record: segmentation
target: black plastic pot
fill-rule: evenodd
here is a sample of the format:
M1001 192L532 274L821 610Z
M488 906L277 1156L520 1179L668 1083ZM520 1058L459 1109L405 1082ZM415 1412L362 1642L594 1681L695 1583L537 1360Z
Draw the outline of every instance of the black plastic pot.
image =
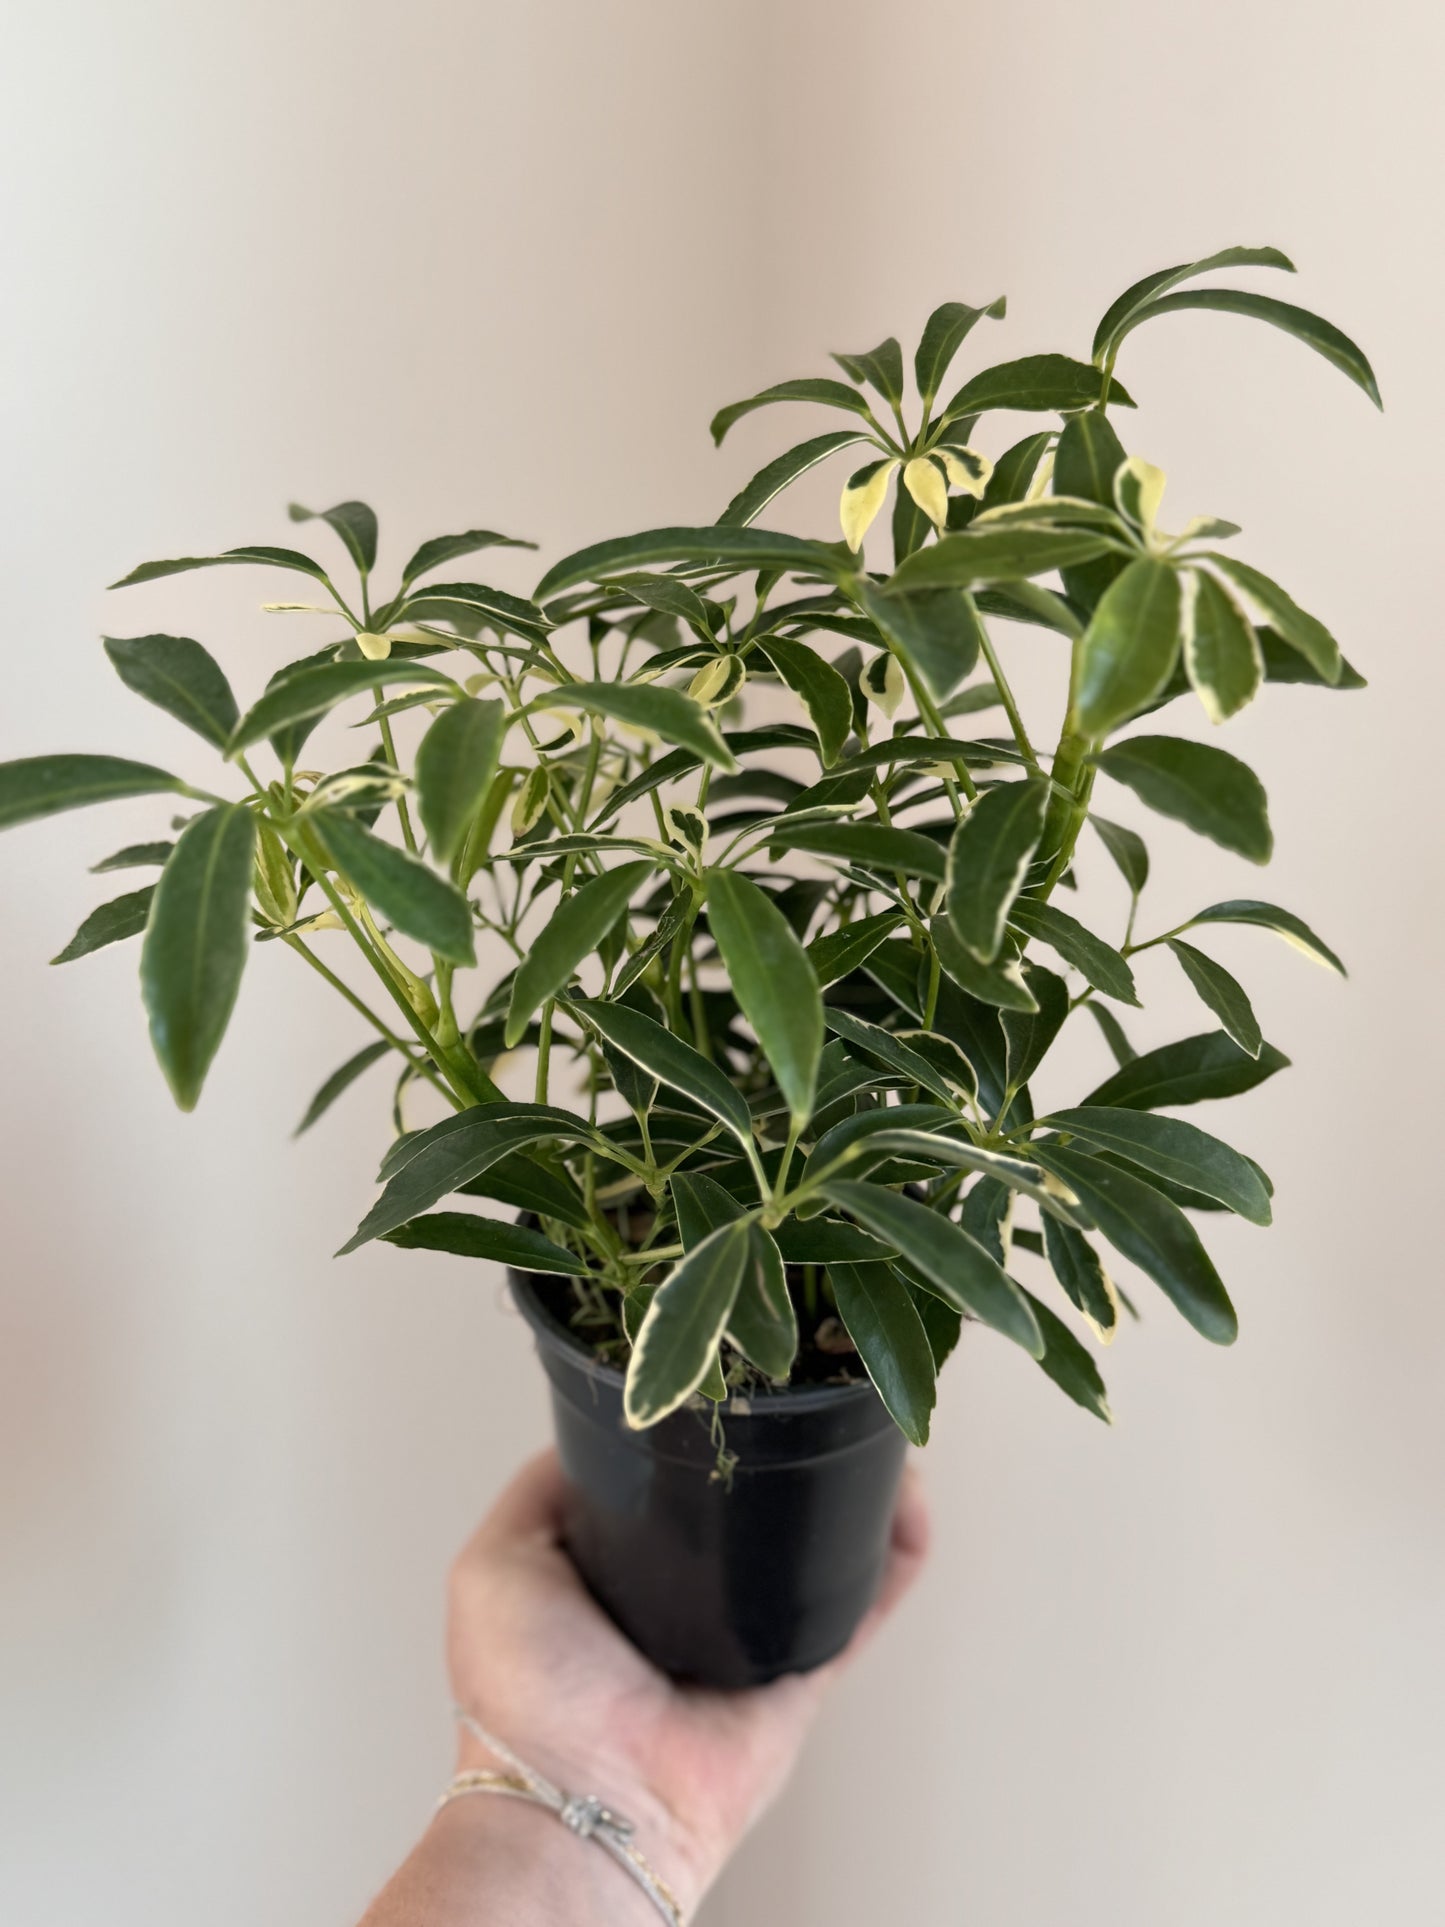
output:
M720 1688L742 1688L815 1667L841 1651L876 1594L884 1567L905 1443L870 1383L781 1388L722 1406L726 1450L737 1458L729 1481L718 1477L711 1408L695 1401L642 1433L624 1423L622 1371L596 1358L564 1323L566 1296L562 1282L510 1271L511 1290L535 1337L551 1386L558 1449L570 1489L566 1531L568 1550L591 1591L625 1633L658 1667L677 1677Z

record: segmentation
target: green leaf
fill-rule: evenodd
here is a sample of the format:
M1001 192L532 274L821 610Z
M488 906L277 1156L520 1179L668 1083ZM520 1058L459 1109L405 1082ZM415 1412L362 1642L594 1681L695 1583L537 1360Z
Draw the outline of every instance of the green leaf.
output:
M343 1255L403 1224L467 1184L528 1143L555 1138L593 1143L599 1135L585 1122L558 1108L505 1101L471 1107L392 1146L382 1166L385 1190L337 1255Z
M471 530L460 534L435 538L421 544L406 565L401 576L402 589L406 589L418 577L443 563L491 546L534 549L538 546L532 542L504 536L488 530Z
M1108 1424L1112 1424L1112 1414L1108 1405L1105 1387L1093 1357L1063 1321L1031 1293L1021 1287L1037 1321L1043 1338L1044 1350L1038 1361L1040 1369L1077 1404Z
M301 573L330 586L326 571L310 557L291 549L249 544L217 555L201 557L185 557L148 562L137 566L129 574L108 586L113 589L140 584L177 574L214 566L248 564L278 567Z
M1051 1144L1033 1146L1040 1161L1054 1170L1074 1190L1105 1238L1156 1282L1192 1326L1214 1344L1230 1344L1237 1335L1237 1318L1226 1291L1194 1228L1181 1210L1140 1178L1088 1154Z
M434 860L450 868L497 773L506 726L506 709L500 701L463 698L445 710L432 722L416 752L415 769L418 809Z
M718 518L719 525L739 527L747 525L785 488L800 476L840 449L871 439L867 431L833 431L801 443L768 463L733 498Z
M1007 1010L1029 1013L1038 1008L1010 948L991 964L982 963L959 939L950 924L941 918L935 918L929 929L942 969L948 978L971 997L1000 1011Z
M740 1220L722 1226L685 1255L656 1290L635 1340L624 1391L624 1413L628 1424L635 1429L647 1428L680 1406L697 1389L713 1363L740 1289L748 1251L748 1225Z
M786 1264L818 1264L829 1266L839 1263L867 1263L887 1259L896 1254L890 1243L877 1241L851 1223L820 1217L805 1220L791 1219L777 1229L774 1238Z
M903 920L900 912L888 911L863 918L836 931L819 937L807 946L807 953L820 986L824 987L848 975L866 960Z
M1129 1040L1113 1011L1096 1000L1091 1000L1084 1006L1095 1019L1117 1063L1121 1067L1136 1060L1139 1054Z
M887 584L887 592L942 587L969 588L979 584L1016 581L1092 560L1111 552L1111 543L1092 529L991 526L946 534L936 542L911 554L900 564Z
M133 638L104 638L104 648L125 686L175 717L215 746L224 749L238 719L238 707L224 672L201 644L188 638L157 634Z
M751 528L716 526L710 528L676 527L644 532L595 544L562 559L545 575L534 593L538 602L586 582L601 581L623 572L662 563L687 562L711 566L733 563L740 568L777 568L835 577L845 567L836 549L792 536Z
M1108 311L1094 332L1092 355L1097 362L1103 362L1111 348L1122 339L1121 328L1146 305L1183 281L1191 281L1201 274L1214 274L1218 268L1283 268L1286 275L1295 273L1295 262L1276 247L1228 247L1217 254L1207 254L1198 260L1187 260L1175 268L1162 268L1127 287Z
M581 1229L589 1228L591 1222L583 1199L569 1177L542 1169L526 1151L516 1151L503 1156L479 1175L456 1187L462 1194L487 1198Z
M936 1372L930 1340L905 1284L885 1264L843 1265L828 1267L838 1312L876 1389L891 1417L911 1443L920 1447L927 1442L936 1389Z
M595 952L625 910L631 895L657 867L649 860L628 863L592 879L563 900L539 933L515 972L504 1038L506 1049L516 1048L538 1008L566 987L580 963Z
M786 849L796 849L838 858L844 862L942 882L945 874L945 852L939 844L918 832L869 822L831 822L790 825L786 817L777 819L769 832L770 846Z
M1017 783L1000 784L980 795L955 829L947 857L946 900L949 922L957 938L981 963L992 963L1002 948L1009 911L1024 884L1042 833L1049 786L1033 779Z
M1001 506L1023 501L1026 497L1043 458L1054 439L1052 431L1041 431L1022 438L1007 449L997 462L978 507L979 514Z
M228 804L207 810L185 827L156 887L141 956L141 985L153 1047L180 1109L194 1110L207 1072L222 1039L235 1002L248 952L247 930L254 848L254 819L244 806Z
M373 510L364 503L352 500L341 503L326 511L312 511L292 502L288 510L291 521L299 523L318 519L325 522L339 536L359 571L366 576L375 566L378 536L377 518Z
M1100 1337L1107 1343L1117 1330L1119 1307L1117 1291L1096 1250L1080 1231L1056 1217L1046 1214L1042 1218L1045 1253L1062 1289Z
M297 1138L310 1128L370 1065L387 1054L391 1047L385 1040L377 1040L363 1047L328 1077L316 1092L292 1135Z
M831 1181L823 1188L826 1196L876 1236L895 1246L902 1256L945 1301L1008 1336L1037 1359L1045 1349L1039 1327L1019 1287L977 1240L935 1211L876 1185Z
M749 1224L747 1256L741 1285L727 1327L728 1340L763 1373L777 1381L786 1380L799 1347L796 1313L788 1291L783 1260L774 1237L755 1222Z
M929 1060L883 1028L833 1006L824 1006L824 1020L828 1030L908 1081L930 1092L953 1111L957 1106L956 1092Z
M939 1373L959 1341L962 1329L962 1315L930 1291L914 1284L905 1280L911 1299L924 1327L933 1357L935 1373Z
M1051 1128L1083 1138L1088 1144L1214 1199L1254 1224L1269 1225L1272 1215L1269 1194L1252 1162L1212 1135L1187 1122L1142 1111L1105 1106L1085 1106L1053 1112L1046 1121Z
M1183 928L1187 929L1210 924L1228 924L1261 927L1274 932L1308 957L1343 976L1348 975L1341 960L1299 917L1275 905L1257 900L1231 900L1214 905L1196 914Z
M708 920L738 1004L756 1036L797 1129L811 1116L824 1031L821 992L811 961L785 917L755 883L736 870L716 870L707 880Z
M758 639L757 647L770 660L785 683L801 698L817 733L825 765L834 764L853 726L852 696L847 683L831 663L803 643L770 633Z
M1089 819L1126 882L1132 895L1136 898L1143 890L1149 877L1149 855L1143 839L1133 830L1091 813Z
M1257 1057L1245 1051L1222 1031L1198 1034L1138 1056L1095 1089L1084 1101L1089 1106L1109 1105L1144 1110L1241 1095L1289 1065L1290 1060L1266 1042Z
M1360 348L1337 327L1312 312L1267 296L1231 289L1185 290L1161 296L1136 309L1127 321L1115 330L1116 343L1143 322L1161 315L1189 310L1204 310L1233 313L1267 322L1296 338L1322 356L1362 389L1379 409L1383 406L1374 372Z
M451 677L426 662L406 659L364 660L310 664L276 678L234 729L228 748L233 755L289 726L321 716L351 696L387 684L429 684L455 691L457 686Z
M1035 963L1025 962L1022 966L1023 979L1036 1005L1035 1010L1027 1013L1005 1008L1001 1013L1001 1023L1005 1039L1007 1081L1010 1091L1021 1091L1053 1044L1069 1013L1069 998L1066 985L1056 974Z
M920 674L935 696L946 699L978 666L983 631L975 605L966 592L950 587L891 593L881 592L862 582L856 591L861 605L904 660Z
M1256 626L1256 635L1262 654L1266 682L1276 684L1301 684L1320 687L1330 687L1343 691L1357 690L1368 686L1367 681L1347 659L1342 658L1338 680L1321 675L1297 650L1286 643L1281 635L1268 626Z
M1132 970L1122 954L1054 905L1024 897L1017 900L1009 916L1015 927L1049 945L1097 990L1124 1003L1138 1007L1139 1001Z
M1083 638L1076 701L1079 728L1097 741L1147 706L1168 681L1178 656L1180 645L1181 594L1178 573L1168 562L1140 555L1105 589Z
M471 1213L441 1212L416 1218L382 1235L385 1241L402 1248L429 1250L498 1263L532 1274L586 1276L589 1268L571 1253L532 1228L506 1224Z
M145 929L155 886L149 885L141 889L121 896L98 907L87 916L67 945L51 961L52 965L68 962L114 943L138 935Z
M1097 409L1070 418L1059 437L1052 483L1056 494L1114 508L1114 477L1128 457L1106 413ZM1091 614L1106 589L1127 564L1128 556L1110 553L1077 565L1064 565L1063 585L1074 605Z
M513 633L525 641L534 643L543 639L552 625L549 619L534 602L481 583L464 581L424 584L390 606L386 612L389 622L405 614L416 620L445 620L461 626L488 626L503 633Z
M1256 694L1264 678L1264 663L1255 631L1232 597L1207 572L1194 571L1195 599L1184 641L1184 660L1188 678L1213 723L1223 722L1247 705Z
M831 378L797 378L776 384L742 401L726 406L715 414L709 427L716 446L720 445L731 426L745 415L761 407L780 402L795 401L811 401L868 416L872 413L867 400L856 388Z
M1271 247L1232 247L1195 261L1152 273L1131 286L1114 302L1101 320L1095 334L1092 351L1095 360L1102 362L1136 315L1151 301L1186 280L1221 269L1245 266L1266 266L1294 273L1293 262L1279 250Z
M1130 787L1144 802L1159 813L1181 821L1196 832L1257 863L1268 863L1273 845L1264 787L1249 766L1223 750L1183 739L1158 736L1138 736L1096 752L1095 762L1116 780Z
M1002 318L1006 312L1006 297L1000 297L985 306L974 307L958 302L944 303L934 310L927 320L915 354L914 369L917 389L927 414L959 347L976 323L983 317Z
M901 346L896 338L889 337L873 350L857 355L835 353L832 357L856 383L867 382L889 402L896 405L902 402L904 377Z
M1168 940L1168 945L1203 1002L1218 1018L1224 1030L1250 1056L1257 1057L1263 1045L1262 1033L1248 996L1234 977L1214 960L1194 947L1176 938Z
M660 613L677 617L689 625L702 642L712 646L716 637L709 604L695 590L676 576L646 572L633 572L609 578L604 587L609 597L615 596L624 605L636 604ZM714 613L718 605L712 604L711 609Z
M963 416L976 416L992 408L1068 413L1097 404L1103 387L1100 369L1058 354L1042 354L1009 361L974 374L950 400L939 416L945 424ZM1116 406L1133 407L1132 400L1116 381L1110 387L1109 401Z
M740 767L705 708L684 693L664 686L634 683L572 682L529 704L529 709L574 707L643 729L684 748L725 770L734 771Z
M747 1252L741 1282L725 1331L730 1342L761 1371L775 1380L786 1379L796 1353L798 1338L795 1311L787 1289L783 1260L773 1237L753 1220L749 1220ZM678 1173L671 1182L684 1251L690 1251L715 1229L747 1217L742 1205L707 1175Z
M99 874L134 867L164 866L174 848L174 843L169 841L157 841L126 846L107 858L91 867L91 874Z
M1340 682L1345 664L1337 642L1323 623L1298 606L1282 587L1260 571L1225 553L1212 553L1208 559L1249 597L1271 622L1281 639L1305 659L1323 681L1334 686ZM1208 578L1200 572L1201 595Z
M339 872L385 920L441 957L457 963L475 963L472 915L466 899L456 888L410 854L381 839L343 811L318 811L312 818L313 829Z
M180 779L153 766L117 757L80 754L53 754L0 763L0 829L88 805L147 794L177 792L184 788Z
M726 1125L750 1151L753 1143L750 1113L745 1099L722 1071L688 1044L645 1015L621 1005L592 1000L575 1000L571 1006L614 1046L668 1086L685 1094Z

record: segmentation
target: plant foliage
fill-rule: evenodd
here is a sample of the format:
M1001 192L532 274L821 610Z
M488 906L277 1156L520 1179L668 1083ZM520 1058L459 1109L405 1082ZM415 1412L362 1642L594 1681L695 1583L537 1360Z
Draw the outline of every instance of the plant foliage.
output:
M1221 1208L1265 1225L1273 1187L1251 1158L1162 1110L1244 1092L1283 1066L1239 982L1196 939L1225 923L1273 931L1329 969L1340 959L1295 913L1250 897L1205 906L1173 930L1135 934L1150 855L1114 810L1142 804L1259 865L1273 850L1264 785L1234 754L1160 726L1161 713L1192 691L1211 726L1226 723L1271 683L1359 687L1330 630L1263 571L1218 546L1239 531L1213 516L1162 528L1164 475L1121 443L1118 357L1139 325L1185 308L1258 318L1293 335L1379 401L1373 372L1349 338L1305 309L1197 280L1227 268L1291 270L1276 249L1233 249L1141 279L1103 317L1090 355L976 356L1005 304L943 303L911 356L918 399L910 414L899 341L834 358L843 375L786 380L717 412L713 436L776 402L842 411L848 423L773 456L708 527L671 527L599 542L552 565L531 596L434 573L482 550L531 547L484 529L424 542L378 598L378 519L364 503L290 513L338 539L337 566L273 545L140 565L117 588L220 564L299 573L331 614L337 638L237 697L208 649L186 636L109 637L106 652L125 684L222 756L216 789L117 756L51 755L0 765L0 826L119 798L189 799L174 840L129 845L94 867L155 866L156 881L94 909L56 962L139 937L143 996L156 1053L180 1105L193 1106L221 1041L253 942L281 945L345 995L366 1025L363 1046L323 1083L302 1120L306 1129L375 1061L393 1060L397 1131L375 1201L352 1238L518 1263L573 1281L580 1325L628 1361L626 1412L634 1424L802 1369L799 1344L852 1357L911 1440L926 1438L939 1368L964 1321L993 1328L1088 1412L1109 1416L1097 1365L1070 1319L1107 1344L1119 1326L1114 1253L1128 1259L1206 1339L1230 1342L1237 1316L1193 1219ZM1138 1055L1116 1013L1141 1001L1132 960L1155 947L1171 953L1218 1028ZM1032 1095L1061 1032L1081 1008L1097 1016L1118 1068L1053 1110ZM753 525L790 483L849 449L838 531L808 540ZM1027 724L998 654L1000 622L1056 656L1058 715ZM372 755L319 771L303 747L329 717L375 733ZM1107 855L1122 877L1128 909L1110 925L1093 888L1056 900ZM985 453L997 412L1033 418L999 455ZM879 524L892 530L891 566L867 553ZM973 717L997 707L1005 727L977 737ZM425 1093L442 1121L405 1128ZM491 1212L432 1208L459 1196Z

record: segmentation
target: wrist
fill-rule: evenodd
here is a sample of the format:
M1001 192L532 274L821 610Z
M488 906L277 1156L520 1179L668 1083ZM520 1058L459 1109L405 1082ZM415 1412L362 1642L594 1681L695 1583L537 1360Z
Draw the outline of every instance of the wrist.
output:
M606 1807L632 1824L631 1842L689 1919L720 1869L725 1852L712 1853L698 1832L640 1775L631 1761L596 1756L585 1761L561 1758L542 1742L529 1742L523 1749L528 1763L569 1794L595 1795ZM497 1837L517 1815L525 1816L529 1841L540 1839L550 1864L609 1895L617 1885L627 1890L632 1884L621 1868L592 1864L609 1859L604 1850L572 1833L559 1817L526 1800L495 1793L461 1795L442 1809L439 1819L457 1809L472 1809L479 1815L479 1836ZM458 1734L457 1774L498 1768L498 1759L463 1727ZM637 1918L655 1926L661 1918L652 1902L634 1887ZM634 1916L617 1914L618 1921ZM598 1916L610 1922L613 1914Z
M660 1918L647 1896L602 1852L569 1832L553 1815L527 1801L494 1793L456 1797L436 1814L421 1848L447 1888L465 1892L488 1918L506 1919L510 1927L548 1927L563 1919L572 1927L657 1927Z

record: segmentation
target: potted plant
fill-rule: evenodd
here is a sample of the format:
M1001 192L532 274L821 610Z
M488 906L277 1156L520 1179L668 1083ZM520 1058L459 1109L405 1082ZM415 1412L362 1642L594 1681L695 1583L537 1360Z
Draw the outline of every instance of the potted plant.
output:
M95 867L160 873L90 914L57 962L136 936L153 1046L180 1106L195 1105L254 943L289 950L356 1008L368 1040L318 1091L303 1129L375 1061L393 1064L396 1126L376 1198L343 1251L372 1240L499 1261L539 1338L574 1496L572 1547L593 1588L644 1648L671 1670L730 1686L821 1661L844 1643L876 1584L904 1443L926 1441L938 1373L967 1323L1020 1346L1083 1410L1107 1419L1104 1384L1079 1327L1106 1345L1133 1307L1110 1273L1119 1252L1210 1342L1233 1341L1236 1313L1193 1222L1217 1209L1268 1224L1272 1185L1256 1162L1172 1110L1249 1090L1284 1066L1240 985L1201 945L1216 924L1258 925L1339 970L1335 954L1294 913L1248 896L1208 905L1169 931L1139 925L1147 845L1113 813L1141 802L1258 865L1272 854L1264 786L1233 754L1154 720L1179 698L1222 725L1269 683L1361 686L1326 627L1229 546L1235 526L1203 517L1170 534L1159 525L1164 476L1121 444L1119 350L1141 323L1189 307L1253 315L1298 336L1379 401L1369 364L1349 339L1304 309L1197 280L1217 268L1291 266L1275 249L1235 249L1138 281L1104 315L1088 361L1042 354L979 368L941 400L956 354L1005 304L940 306L917 344L911 408L898 341L836 359L846 377L788 381L719 412L713 435L771 401L815 401L846 420L772 460L709 527L656 530L595 545L549 568L529 600L458 576L458 563L511 539L480 529L423 543L386 596L376 593L377 518L356 501L323 513L357 580L344 591L310 553L260 546L142 565L117 588L215 564L253 564L306 577L308 601L267 606L330 612L337 634L274 676L246 710L201 642L156 633L105 642L121 680L203 738L224 760L216 790L122 757L58 754L0 765L0 825L140 793L171 798L173 837L121 849ZM1198 1034L1138 1055L1118 1013L1139 1003L1132 958L1168 948L1208 1014ZM761 531L755 520L793 479L850 447L840 542ZM1038 1073L1068 1020L1100 1027L1116 1068L1063 1106L1034 1102ZM1026 722L997 650L997 624L1027 624L1057 660L1058 716ZM341 708L375 730L371 754L337 769L312 768L311 731ZM1047 418L991 459L974 439L982 417ZM1121 873L1128 908L1078 910L1104 859ZM892 570L864 551L892 492Z

